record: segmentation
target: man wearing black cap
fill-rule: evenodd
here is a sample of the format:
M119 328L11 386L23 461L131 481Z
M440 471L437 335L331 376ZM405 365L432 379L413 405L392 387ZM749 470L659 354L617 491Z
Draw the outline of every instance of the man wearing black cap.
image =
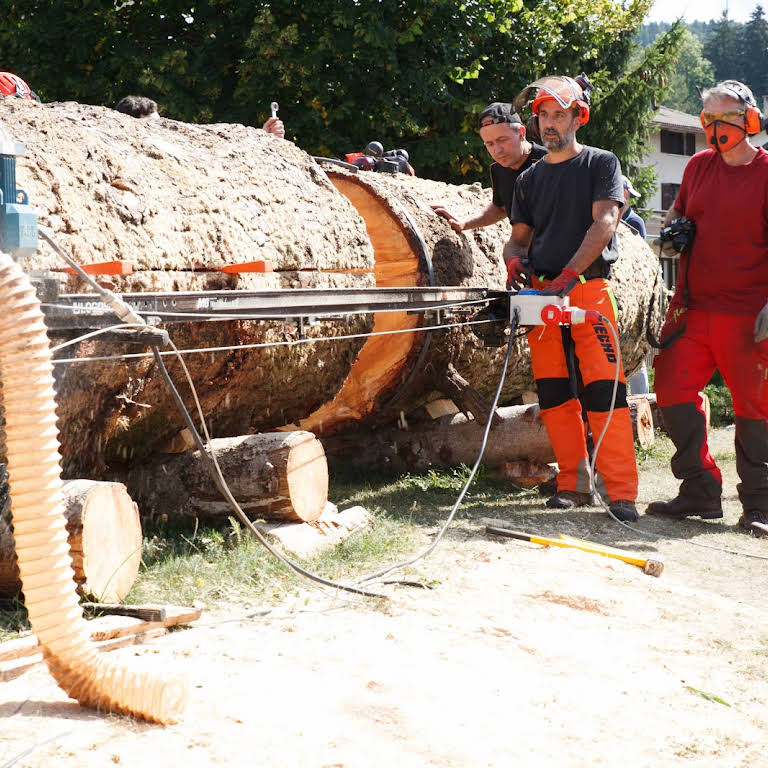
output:
M490 174L493 193L492 202L488 204L484 210L465 219L460 219L441 205L432 206L434 211L448 220L451 227L458 232L465 230L488 226L498 222L509 216L514 195L515 183L519 175L546 154L545 148L526 140L526 128L510 103L493 102L480 113L478 123L479 133L487 150L495 161L490 168Z

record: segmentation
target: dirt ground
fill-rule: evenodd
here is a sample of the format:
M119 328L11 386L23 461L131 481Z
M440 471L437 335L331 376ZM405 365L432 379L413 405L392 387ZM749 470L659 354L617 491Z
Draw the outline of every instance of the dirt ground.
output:
M282 766L316 768L507 766L768 766L768 634L765 562L696 547L693 543L730 548L768 558L768 542L740 534L732 458L723 463L726 477L725 521L669 523L646 517L638 525L664 536L656 542L619 528L596 510L561 515L543 509L540 497L529 495L507 509L472 509L429 558L408 574L434 585L431 590L386 586L391 601L384 608L314 590L265 615L241 605L209 611L193 629L176 632L142 647L117 651L129 665L150 659L189 677L191 695L186 713L179 724L163 727L88 711L66 698L41 666L0 685L0 768L139 766ZM663 557L667 568L657 580L633 566L594 555L486 536L480 517L506 517L515 528L551 535L561 531ZM642 472L640 501L674 493L675 482L667 472ZM733 431L714 434L714 452L732 453Z

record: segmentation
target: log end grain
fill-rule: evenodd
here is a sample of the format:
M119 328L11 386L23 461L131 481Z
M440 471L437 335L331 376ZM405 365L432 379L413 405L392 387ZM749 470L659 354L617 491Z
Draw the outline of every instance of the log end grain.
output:
M88 483L90 487L84 497L81 510L82 528L81 546L82 562L80 569L76 569L76 579L83 594L93 597L101 602L114 603L120 602L126 595L136 579L141 561L142 537L138 508L129 495L124 485L116 483L73 481L77 483ZM70 544L74 554L75 548L71 540Z

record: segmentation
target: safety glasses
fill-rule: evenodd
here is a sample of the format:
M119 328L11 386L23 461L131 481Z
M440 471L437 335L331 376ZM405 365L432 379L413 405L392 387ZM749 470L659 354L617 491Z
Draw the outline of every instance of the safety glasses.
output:
M738 123L745 115L745 110L736 110L721 112L716 112L705 110L701 111L701 120L704 126L707 126L715 122Z

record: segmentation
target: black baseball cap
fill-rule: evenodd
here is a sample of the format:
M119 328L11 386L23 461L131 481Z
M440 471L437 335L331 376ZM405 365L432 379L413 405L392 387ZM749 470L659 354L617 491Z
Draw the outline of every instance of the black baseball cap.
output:
M489 125L503 123L518 124L522 124L521 117L515 112L512 103L503 103L495 102L488 105L480 114L478 120L478 129Z

